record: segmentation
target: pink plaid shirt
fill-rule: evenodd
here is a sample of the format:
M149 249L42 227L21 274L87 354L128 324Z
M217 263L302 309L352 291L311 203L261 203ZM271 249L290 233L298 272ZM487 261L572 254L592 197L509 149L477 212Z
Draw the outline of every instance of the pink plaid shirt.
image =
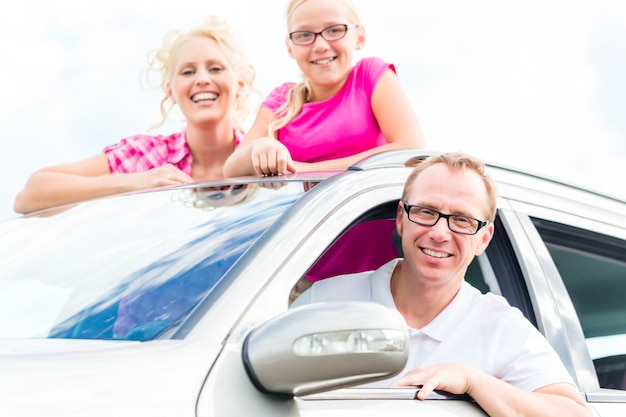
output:
M183 131L167 136L135 135L122 139L119 143L105 147L103 151L107 157L111 173L130 173L143 172L169 163L191 176L192 156L187 145L185 132ZM239 144L244 133L235 129L235 147Z

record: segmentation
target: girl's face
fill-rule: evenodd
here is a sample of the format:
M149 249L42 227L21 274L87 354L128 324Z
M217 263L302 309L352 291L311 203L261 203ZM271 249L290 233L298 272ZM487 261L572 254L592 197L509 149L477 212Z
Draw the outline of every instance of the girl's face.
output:
M290 56L294 58L306 77L310 80L312 88L312 101L319 101L324 100L335 94L344 84L351 70L354 52L365 43L365 33L362 27L348 28L344 38L332 41L327 41L319 34L311 45L295 45L288 36L286 42ZM339 24L350 24L346 11L342 3L335 0L307 0L294 10L288 22L288 32L303 31L320 32L331 26Z
M168 95L180 108L186 119L188 124L200 125L220 122L225 118L229 118L234 108L234 104L244 84L238 79L237 75L219 46L213 39L205 37L192 37L179 50L175 58L176 66L173 78L168 88Z

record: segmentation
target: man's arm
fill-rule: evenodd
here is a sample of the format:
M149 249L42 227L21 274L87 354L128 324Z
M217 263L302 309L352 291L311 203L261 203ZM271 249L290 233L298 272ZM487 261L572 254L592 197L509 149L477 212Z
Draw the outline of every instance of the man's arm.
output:
M449 392L455 394L468 394L492 417L510 417L514 416L535 417L549 416L554 417L591 417L593 414L578 392L575 386L567 383L556 383L542 387L532 392L525 391L513 386L474 367L458 364L442 364L413 370L391 384L393 386L423 386L416 397L422 401L435 389Z

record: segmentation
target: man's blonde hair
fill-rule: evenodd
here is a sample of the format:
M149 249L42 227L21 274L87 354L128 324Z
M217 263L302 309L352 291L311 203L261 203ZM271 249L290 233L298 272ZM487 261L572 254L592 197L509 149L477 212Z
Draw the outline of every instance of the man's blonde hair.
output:
M482 178L488 198L487 219L491 222L495 221L497 206L497 194L495 182L485 171L485 164L479 159L461 152L449 152L436 155L432 155L419 162L406 180L403 191L402 198L405 202L411 191L411 186L422 171L436 164L444 164L454 170L469 170L475 172Z

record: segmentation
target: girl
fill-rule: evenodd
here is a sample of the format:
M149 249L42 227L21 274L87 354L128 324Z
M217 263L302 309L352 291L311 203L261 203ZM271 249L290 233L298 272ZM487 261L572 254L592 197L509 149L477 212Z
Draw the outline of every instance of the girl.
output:
M286 174L305 170L344 169L364 157L386 150L424 147L424 142L416 116L396 76L394 66L376 58L365 58L352 66L354 52L363 47L366 39L365 31L350 0L292 0L288 6L286 15L289 34L286 40L287 50L303 72L303 80L300 84L286 83L273 90L264 102L242 144L225 163L225 176Z

